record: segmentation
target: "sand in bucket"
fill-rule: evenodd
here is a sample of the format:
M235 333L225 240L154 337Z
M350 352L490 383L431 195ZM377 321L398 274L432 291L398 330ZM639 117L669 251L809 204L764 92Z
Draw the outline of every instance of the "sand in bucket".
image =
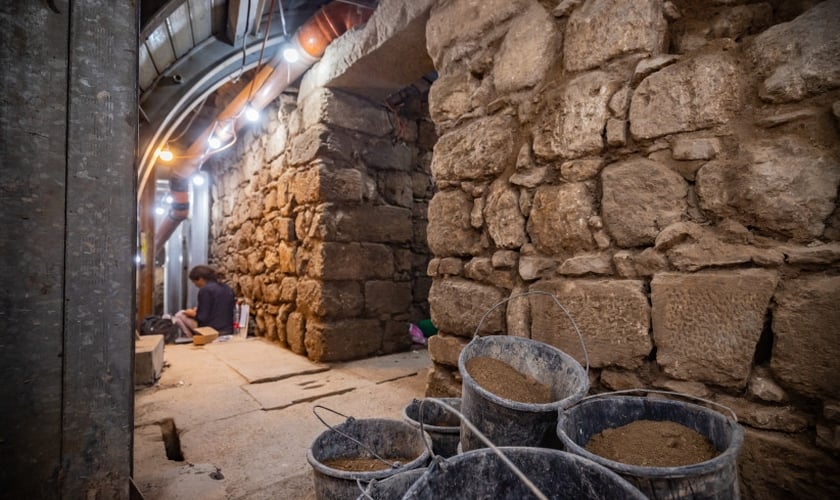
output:
M740 498L737 475L736 459L744 439L744 432L734 419L699 405L679 401L614 395L591 396L578 404L561 412L558 419L557 434L568 451L590 459L618 473L651 498L706 500L721 498L734 499ZM626 425L645 420L652 420L661 425L664 421L678 424L696 432L713 445L715 456L707 460L679 466L649 466L620 462L592 452L584 448L593 437L609 429L616 430ZM645 389L648 392L669 392ZM698 459L706 458L699 454Z
M320 500L355 500L361 492L360 485L364 487L373 480L382 480L408 470L424 467L429 459L432 444L429 436L403 421L384 419L359 419L349 418L324 406L316 405L312 412L329 428L315 439L307 452L307 460L312 467L316 498ZM319 408L330 411L346 418L345 422L331 427L314 411Z
M586 370L571 356L550 345L526 338L502 335L493 335L484 337L474 337L460 353L458 365L462 380L462 414L494 443L500 446L554 447L558 445L555 429L558 410L569 407L582 398L588 390L588 358ZM519 378L533 389L542 386L548 388L549 396L545 402L523 402L521 396L502 390L508 397L498 394L484 386L475 378L467 367L484 357L507 365L518 376L501 381L506 383L515 378ZM492 310L512 299L532 295L545 295L552 299L568 316L579 336L585 357L586 351L582 338L572 318L552 294L545 292L533 291L513 296L495 305L482 316L476 331L480 332L483 321ZM466 452L485 446L463 422L461 428L461 449Z

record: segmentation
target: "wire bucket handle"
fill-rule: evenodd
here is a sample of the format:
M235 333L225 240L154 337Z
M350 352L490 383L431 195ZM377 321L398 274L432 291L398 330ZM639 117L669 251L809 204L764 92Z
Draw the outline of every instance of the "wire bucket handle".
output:
M314 405L312 408L312 412L320 422L332 431L340 435L353 442L377 459L390 467L396 469L403 465L399 462L390 462L379 455L372 448L351 436L332 426L325 421L316 411L319 408L329 411L345 418L347 423L355 420L355 418L351 416L347 416L330 408L320 405Z
M669 395L673 395L702 402L708 404L724 409L732 416L724 415L726 418L730 418L736 423L738 423L738 417L734 410L727 406L708 399L703 398L689 394L680 392L654 389L640 388L633 388L629 389L612 391L587 396L581 399L581 402L590 399L619 394L637 393L641 392L662 394Z
M495 453L534 494L539 500L548 500L548 497L540 491L534 483L500 450L459 411L441 399L429 397L420 401L419 413L420 429L421 434L424 433L423 428L423 420L422 415L424 403L428 401L441 405L447 410L457 415L464 424L474 433L478 436L483 443ZM432 460L432 465L441 463L447 460L436 454L430 449Z
M565 307L559 301L554 294L544 291L534 290L512 295L495 304L483 314L475 330L472 339L477 338L484 322L490 313L502 305L514 299L534 295L541 295L550 297L553 301L564 313L571 323L579 339L585 362L585 368L588 377L590 364L588 353L584 339L574 319Z

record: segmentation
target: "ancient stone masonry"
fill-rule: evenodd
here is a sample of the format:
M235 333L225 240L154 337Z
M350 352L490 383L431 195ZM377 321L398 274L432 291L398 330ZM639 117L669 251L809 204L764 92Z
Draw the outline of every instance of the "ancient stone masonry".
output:
M215 263L240 297L250 304L255 315L257 335L279 342L314 360L341 360L407 349L410 343L407 324L428 317L427 294L432 280L426 275L429 251L426 242L426 214L433 187L430 174L431 149L436 139L433 125L423 116L401 116L380 105L339 91L320 88L300 101L284 96L271 111L263 129L242 136L233 152L207 165L213 173L211 251ZM412 94L412 109L426 109L422 96Z
M513 295L535 289L554 294L576 320L587 345L594 391L652 386L710 398L733 409L748 429L740 469L745 498L832 497L840 490L840 252L840 1L654 0L514 0L452 0L434 5L427 27L427 46L439 75L429 94L430 114L440 135L430 164L437 190L429 204L428 231L431 316L441 332L430 340L429 395L460 395L457 360L485 311ZM581 348L569 321L549 298L535 295L510 301L487 316L479 333L525 335L554 345L583 361Z

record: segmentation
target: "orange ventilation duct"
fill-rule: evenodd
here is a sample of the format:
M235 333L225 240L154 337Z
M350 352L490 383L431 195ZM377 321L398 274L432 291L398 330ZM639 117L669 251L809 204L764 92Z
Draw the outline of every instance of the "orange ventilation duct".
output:
M372 14L372 9L354 5L344 1L336 0L320 9L295 32L291 41L302 55L300 62L287 63L279 53L261 69L250 83L235 97L184 153L184 162L173 168L170 180L170 189L174 200L167 217L163 219L155 234L155 250L159 251L182 221L189 216L188 180L201 166L206 157L208 138L218 131L232 138L244 124L242 113L247 104L259 111L275 99L293 82L320 59L329 44L347 31L367 21Z

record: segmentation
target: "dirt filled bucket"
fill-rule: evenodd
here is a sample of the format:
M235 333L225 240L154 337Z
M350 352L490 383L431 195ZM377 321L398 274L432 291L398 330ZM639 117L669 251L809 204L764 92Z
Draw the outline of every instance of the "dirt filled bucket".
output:
M489 336L473 339L462 351L459 358L459 370L462 377L462 414L471 422L493 443L500 446L550 447L550 443L556 440L555 431L557 412L574 404L586 394L589 385L586 371L576 360L567 354L547 344L529 339L509 336ZM518 401L500 396L481 386L469 372L468 365L473 358L489 358L503 363L547 388L550 394L546 403L530 403ZM486 446L463 422L461 428L461 445L464 452Z
M460 436L460 419L458 415L453 413L434 401L428 400L419 400L415 399L403 408L403 420L420 430L421 416L423 424L422 429L429 434L432 440L434 454L449 457L456 454ZM440 398L447 404L460 411L461 407L461 398Z
M307 453L307 460L313 469L316 498L320 500L355 500L370 481L384 479L405 471L425 466L430 456L431 440L428 434L423 434L407 423L398 420L378 419L355 419L351 417L344 422L325 431L315 439Z
M515 447L499 447L499 451L510 461L541 494L550 499L646 499L637 489L612 471L591 461L569 453L550 449ZM411 486L402 500L473 499L497 498L502 499L536 498L534 490L492 449L481 449L467 452L449 459L433 461L426 473Z
M568 451L594 461L618 473L651 498L664 499L740 499L738 484L736 460L744 439L744 431L735 420L699 405L670 400L623 396L596 396L563 411L559 415L557 429L558 436ZM698 433L711 443L717 456L701 462L671 467L655 467L629 464L606 458L585 449L591 438L597 435L610 436L601 432L610 429L617 429L641 421L649 421L679 424Z

